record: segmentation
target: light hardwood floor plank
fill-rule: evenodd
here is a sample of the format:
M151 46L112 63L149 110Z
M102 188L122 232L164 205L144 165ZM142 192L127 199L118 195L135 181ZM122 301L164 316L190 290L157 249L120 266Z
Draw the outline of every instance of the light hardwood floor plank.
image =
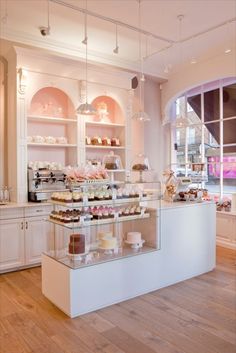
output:
M217 266L215 270L192 279L159 290L145 295L74 319L70 319L43 296L41 290L41 267L0 275L0 353L7 353L236 353L236 251L217 247Z

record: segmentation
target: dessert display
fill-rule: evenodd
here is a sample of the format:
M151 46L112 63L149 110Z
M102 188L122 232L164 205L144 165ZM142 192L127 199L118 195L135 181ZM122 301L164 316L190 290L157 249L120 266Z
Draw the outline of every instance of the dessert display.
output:
M142 239L141 238L141 233L139 232L128 232L127 235L127 242L132 243L140 243Z
M107 121L109 122L110 120L108 116L109 116L108 107L107 109L107 104L104 102L99 102L97 105L97 113L99 117L101 122L105 122Z
M68 250L69 254L81 254L85 253L85 235L81 234L74 234L70 235L70 241L68 246Z
M140 172L149 170L150 168L148 158L142 154L138 154L132 164L132 170L135 171L140 171Z
M118 138L114 137L111 139L111 146L115 147L119 147L120 145L120 140Z
M91 138L91 144L94 145L102 145L102 141L101 137L97 136L95 136Z
M91 138L87 136L85 138L86 145L91 145Z
M121 160L120 156L117 155L116 156L112 150L109 154L104 156L103 159L103 164L106 169L111 170L123 169Z
M217 211L221 211L230 212L231 210L231 201L229 200L224 200L226 201L218 202L217 201L216 207Z
M163 174L166 179L165 181L165 185L164 200L169 202L173 201L176 194L177 188L177 187L179 183L178 179L174 176L174 171L170 170L166 170Z
M99 166L89 165L85 165L87 166L77 167L78 168L67 167L64 171L64 172L66 176L66 180L69 182L77 182L81 183L86 182L90 182L107 181L108 179L108 175L106 171L103 167Z
M102 145L105 146L111 146L111 139L107 137L103 137L102 140Z
M65 211L61 210L57 211L52 211L49 217L52 220L66 224L71 224L80 222L82 216L84 221L114 219L116 214L117 217L124 217L144 214L147 213L147 209L138 205L130 205L127 207L120 207L116 208L109 206L82 207L74 209L66 209Z
M138 163L139 164L135 164L132 166L132 170L139 171L143 171L148 170L148 166L144 164Z
M30 143L36 143L57 144L55 143L62 144L67 144L68 142L67 138L63 136L56 137L52 136L45 136L35 135L33 136L27 136L27 142Z
M120 139L116 138L117 137L113 137L111 138L106 136L102 137L101 136L97 136L89 137L91 136L86 136L85 139L86 145L101 146L108 146L117 147L121 146Z
M107 236L105 236L100 239L100 248L105 249L115 249L117 246L117 240L116 238L109 235Z

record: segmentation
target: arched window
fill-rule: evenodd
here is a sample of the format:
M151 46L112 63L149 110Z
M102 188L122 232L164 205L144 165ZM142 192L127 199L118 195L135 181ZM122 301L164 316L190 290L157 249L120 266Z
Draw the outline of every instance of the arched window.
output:
M236 192L236 78L228 80L226 79L202 86L188 92L185 95L178 98L175 103L176 109L176 119L173 125L173 131L175 151L173 154L172 167L176 170L176 174L180 176L192 176L193 183L196 187L200 184L221 200L228 197L234 192Z

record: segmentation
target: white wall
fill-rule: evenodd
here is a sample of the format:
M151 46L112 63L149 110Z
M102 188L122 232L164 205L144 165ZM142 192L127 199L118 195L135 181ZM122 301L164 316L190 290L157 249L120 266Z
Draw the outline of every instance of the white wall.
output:
M148 78L145 82L145 110L148 114L151 120L148 122L144 123L144 153L149 157L149 161L152 169L154 169L157 173L157 178L160 180L162 177L162 173L165 168L170 164L170 134L169 125L163 126L161 118L161 95L160 84Z
M164 123L169 121L170 117L170 107L172 102L181 94L195 87L208 82L214 81L221 78L232 77L236 76L236 50L234 49L228 54L222 53L222 55L217 56L212 59L200 62L193 65L189 65L183 68L182 70L172 74L169 78L167 82L163 83L163 87L161 97L161 105L162 119Z
M6 78L7 66L5 60L2 58L0 58L0 186L2 186L6 185L7 176L6 169L6 159L7 161L6 154L7 154L6 141L5 137L6 135L6 103L5 105L6 98L6 94L5 90L6 84Z

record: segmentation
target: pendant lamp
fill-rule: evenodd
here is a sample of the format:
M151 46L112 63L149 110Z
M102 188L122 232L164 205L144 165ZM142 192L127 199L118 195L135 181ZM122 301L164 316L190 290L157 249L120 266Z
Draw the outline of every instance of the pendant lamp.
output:
M93 106L93 105L88 103L88 45L87 26L87 0L86 1L86 10L85 15L84 34L84 38L82 42L85 46L86 50L85 51L86 56L85 57L85 71L86 77L85 81L86 85L86 89L85 94L86 98L86 102L79 105L80 106L76 109L76 113L80 114L81 115L94 115L96 114L96 110Z
M141 8L140 3L141 5L141 0L138 0L139 7L138 7L139 27L139 59L140 63L139 82L139 109L132 117L133 120L139 121L143 122L151 120L150 119L148 115L144 110L144 91L145 77L143 71L143 61L141 43Z

